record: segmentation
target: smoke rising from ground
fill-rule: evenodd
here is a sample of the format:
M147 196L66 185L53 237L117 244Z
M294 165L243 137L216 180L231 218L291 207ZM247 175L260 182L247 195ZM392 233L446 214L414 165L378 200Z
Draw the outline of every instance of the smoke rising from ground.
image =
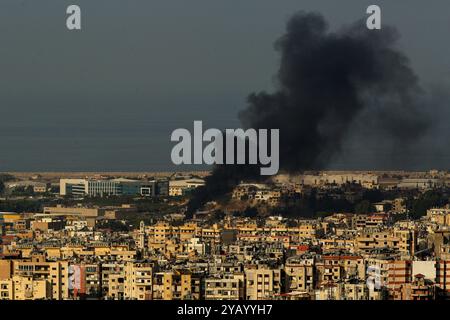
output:
M281 56L275 93L262 92L249 94L247 108L238 115L245 128L266 129L280 129L280 172L299 173L305 170L324 169L341 153L343 144L346 140L370 136L372 141L378 141L397 153L395 161L406 165L410 159L400 157L398 150L405 151L414 146L427 132L431 125L426 103L428 99L419 85L417 76L411 68L407 57L395 47L398 35L394 28L383 26L381 30L367 30L364 21L359 21L336 32L330 32L326 21L320 14L299 12L288 21L285 34L276 42L275 47ZM191 209L206 201L230 191L240 180L263 179L257 174L259 170L250 169L246 166L219 165L215 168L205 187L196 192L191 203Z

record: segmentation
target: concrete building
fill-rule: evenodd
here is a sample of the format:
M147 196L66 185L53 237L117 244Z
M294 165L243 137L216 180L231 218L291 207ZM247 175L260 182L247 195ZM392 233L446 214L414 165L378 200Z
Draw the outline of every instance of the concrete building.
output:
M152 285L153 269L152 264L144 262L128 262L125 266L124 288L124 292L123 297L128 300L152 300Z
M182 180L170 180L169 183L169 196L181 196L188 192L189 192L196 188L204 185L205 181L202 179L184 179Z
M112 196L138 195L147 196L168 195L169 191L168 181L164 180L159 181L155 180L151 181L145 181L119 178L117 179L60 179L60 195L64 196L68 195L79 196L89 196L93 197Z
M49 262L46 261L44 255L33 255L30 261L24 260L13 262L13 272L14 276L19 276L18 281L19 287L16 287L15 290L22 290L20 286L32 285L38 286L39 290L39 296L44 296L45 292L45 297L58 300L67 299L69 296L69 265L67 261ZM39 280L45 280L45 282L39 282ZM38 281L36 284L32 281Z
M154 300L189 300L200 299L201 295L201 283L199 278L194 275L188 270L174 270L172 271L158 272L154 274L153 297Z
M289 293L292 292L312 292L316 284L315 274L314 259L310 258L292 257L287 260L285 267L286 278L286 285L285 292Z
M272 269L265 267L261 267L259 266L255 268L250 268L245 270L246 280L246 300L261 300L268 299L272 297L281 293L282 289L282 269Z
M205 300L243 300L245 297L244 293L245 291L245 275L242 273L238 274L234 273L235 274L223 274L210 277L205 280Z
M48 300L53 298L52 291L52 285L49 280L33 276L20 276L16 275L12 277L13 291L13 300Z

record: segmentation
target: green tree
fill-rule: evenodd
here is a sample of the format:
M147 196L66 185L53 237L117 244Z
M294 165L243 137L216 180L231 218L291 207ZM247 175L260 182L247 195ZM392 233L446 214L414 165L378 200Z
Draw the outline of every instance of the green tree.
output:
M0 181L2 182L6 182L11 181L15 179L14 176L13 176L9 174L1 173L0 176Z
M0 173L0 194L3 194L5 190L5 185L4 183L9 181L14 180L14 176L8 174Z
M426 215L427 210L434 207L438 207L443 206L448 203L448 199L445 195L438 191L431 190L422 194L416 199L412 201L410 213L411 218L416 219Z
M375 210L374 206L367 200L363 200L355 205L355 213L364 214L371 213L369 212L374 212Z
M243 216L245 217L252 218L256 217L258 215L258 211L257 208L253 207L247 207L243 212Z

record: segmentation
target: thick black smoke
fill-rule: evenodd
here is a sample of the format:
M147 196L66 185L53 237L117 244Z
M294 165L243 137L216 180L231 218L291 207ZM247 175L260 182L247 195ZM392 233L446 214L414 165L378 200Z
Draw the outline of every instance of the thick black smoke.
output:
M286 32L276 43L275 47L281 54L280 67L277 76L277 91L273 93L260 92L251 94L248 99L248 107L239 114L241 121L245 128L280 129L280 170L284 172L297 173L307 170L323 169L333 157L340 153L342 144L355 121L365 120L373 132L392 142L392 146L409 147L428 130L429 122L423 111L422 98L423 93L406 56L395 48L397 37L395 29L383 26L381 30L368 30L365 25L365 21L360 21L337 32L329 32L327 23L320 14L300 12L291 18L287 24ZM260 179L259 170L248 170L249 167L222 165L216 167L207 181L206 187L198 190L194 195L190 208L195 209L199 204L230 191L240 180L253 179Z

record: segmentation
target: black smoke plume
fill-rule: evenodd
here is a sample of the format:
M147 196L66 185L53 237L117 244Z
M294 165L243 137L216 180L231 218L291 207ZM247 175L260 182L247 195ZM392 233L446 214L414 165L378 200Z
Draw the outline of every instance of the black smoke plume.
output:
M305 170L317 170L325 168L333 158L341 152L343 142L356 121L368 121L368 127L379 136L389 140L393 148L410 146L425 133L430 125L422 103L424 94L406 56L394 47L399 36L394 28L383 26L381 30L368 30L362 20L337 32L329 32L327 23L320 14L299 12L288 21L285 34L276 42L275 47L282 55L277 76L277 90L273 93L260 92L249 94L247 108L238 115L245 128L280 129L280 172L299 173ZM189 206L189 211L195 210L203 203L231 191L234 186L242 180L260 180L259 170L249 170L249 166L231 165L218 165L207 179L205 187L196 190Z

